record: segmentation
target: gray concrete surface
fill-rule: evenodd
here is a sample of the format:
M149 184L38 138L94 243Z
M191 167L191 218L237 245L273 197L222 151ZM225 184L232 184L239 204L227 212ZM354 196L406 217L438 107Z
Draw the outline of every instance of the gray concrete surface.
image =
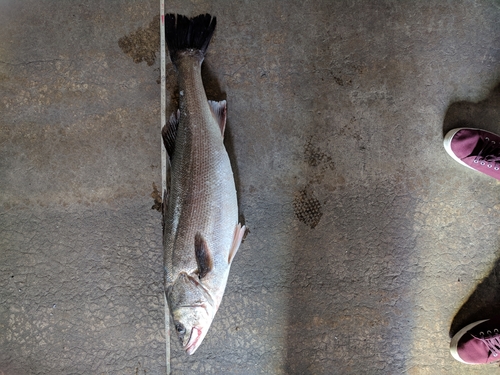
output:
M185 356L172 339L172 373L185 374L492 374L498 365L468 367L453 360L448 352L449 337L464 324L500 310L499 182L456 164L442 149L443 132L463 123L500 132L500 34L500 3L496 1L242 1L167 1L166 10L188 15L209 12L219 18L204 69L208 97L228 99L228 148L235 167L242 214L250 231L235 260L222 306L204 343L192 357ZM163 327L161 217L152 207L153 184L160 185L158 1L8 1L0 4L0 374L162 374L165 370L165 338ZM175 73L168 61L169 110L175 107Z

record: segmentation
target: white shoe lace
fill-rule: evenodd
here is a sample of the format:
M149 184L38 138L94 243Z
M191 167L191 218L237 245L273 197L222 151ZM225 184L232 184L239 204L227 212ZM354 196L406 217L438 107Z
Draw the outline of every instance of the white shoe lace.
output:
M481 337L475 337L479 340L485 344L491 353L492 357L497 357L500 353L500 334L499 330L495 328L492 333L490 330L486 331L486 336L484 332L480 332L479 335Z
M491 140L487 137L484 138L484 144L477 154L474 160L474 163L478 163L482 165L487 165L488 169L494 167L495 170L500 170L500 145L496 144L496 142Z

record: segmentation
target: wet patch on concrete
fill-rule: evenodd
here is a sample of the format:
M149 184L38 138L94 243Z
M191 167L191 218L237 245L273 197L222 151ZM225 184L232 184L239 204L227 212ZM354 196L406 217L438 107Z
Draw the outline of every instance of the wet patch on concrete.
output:
M125 53L131 57L136 64L145 61L149 67L154 64L156 57L156 53L159 52L160 44L160 16L155 16L146 29L141 27L135 31L119 39L118 44L124 53Z

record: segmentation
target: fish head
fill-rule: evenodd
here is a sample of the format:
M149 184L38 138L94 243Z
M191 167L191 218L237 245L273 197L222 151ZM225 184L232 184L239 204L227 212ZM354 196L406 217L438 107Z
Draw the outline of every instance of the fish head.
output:
M190 355L194 353L200 345L206 335L211 324L212 320L207 314L205 308L194 306L192 307L183 307L173 312L175 329L182 346L186 353Z
M167 289L167 299L177 335L184 350L190 355L194 353L200 345L208 331L215 315L216 309L213 299L207 288L203 286L195 274L189 275L182 272L173 285Z

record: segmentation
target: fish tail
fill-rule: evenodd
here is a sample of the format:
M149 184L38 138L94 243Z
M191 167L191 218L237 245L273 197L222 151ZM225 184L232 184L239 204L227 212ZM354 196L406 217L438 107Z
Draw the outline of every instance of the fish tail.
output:
M209 13L190 18L182 15L170 14L165 14L165 35L167 44L172 62L175 64L180 52L188 50L194 51L199 50L204 57L210 41L216 26L216 17L212 17Z

